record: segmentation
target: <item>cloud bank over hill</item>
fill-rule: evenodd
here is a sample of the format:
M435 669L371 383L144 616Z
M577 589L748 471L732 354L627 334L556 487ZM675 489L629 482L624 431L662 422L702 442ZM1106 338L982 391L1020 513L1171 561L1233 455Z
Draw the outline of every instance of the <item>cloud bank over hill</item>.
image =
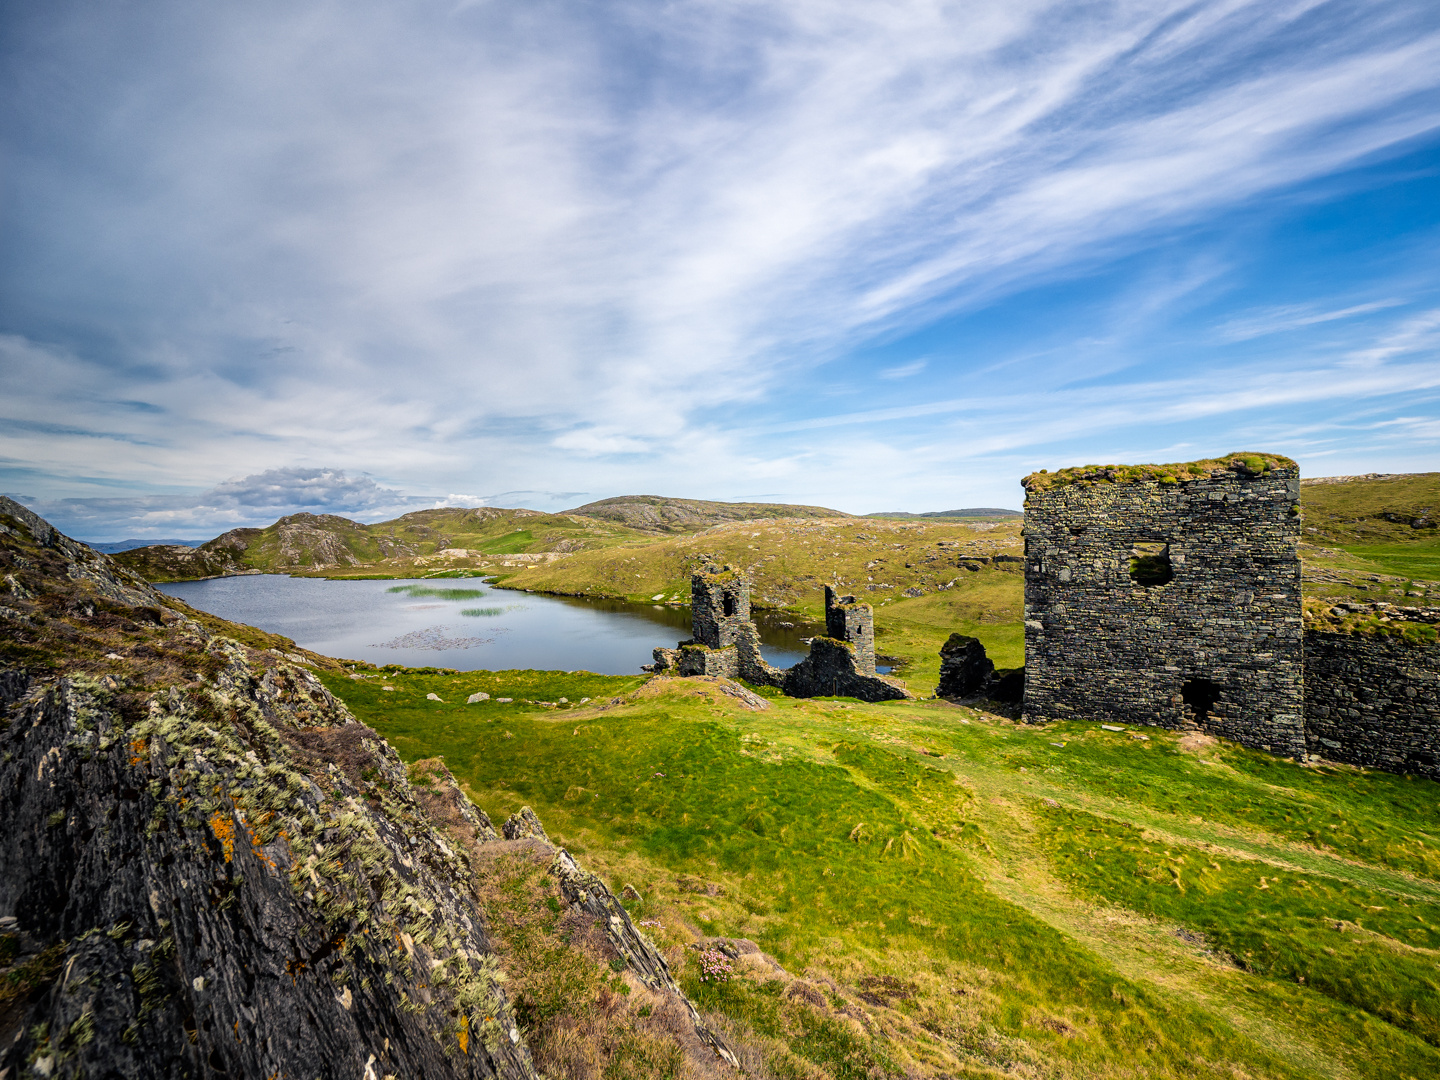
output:
M145 537L187 528L202 540L234 527L267 526L280 517L296 513L331 514L372 523L422 509L450 507L515 506L527 502L557 503L585 494L581 492L512 491L490 496L452 493L444 496L412 495L379 485L368 476L350 477L341 469L280 468L226 481L199 495L152 495L51 499L20 493L10 495L77 537L93 539L124 530Z
M393 492L583 489L593 497L644 490L738 500L763 490L850 510L1012 502L1024 471L1074 460L1184 458L1262 444L1295 455L1309 471L1415 467L1440 441L1436 386L1440 291L1431 255L1440 220L1440 14L1431 3L1201 2L763 3L723 0L682 5L268 0L226 7L154 0L124 6L74 0L14 13L3 62L11 104L0 124L9 193L0 212L0 484L47 500L158 499L154 513L247 512L216 477L338 467Z
M49 500L32 496L14 496L73 535L91 538L117 530L154 536L182 529L206 528L216 533L238 526L265 525L284 515L303 512L351 517L362 515L373 521L417 509L446 504L446 500L413 496L381 486L368 476L350 477L338 469L281 468L226 481L199 495L158 495L76 498Z

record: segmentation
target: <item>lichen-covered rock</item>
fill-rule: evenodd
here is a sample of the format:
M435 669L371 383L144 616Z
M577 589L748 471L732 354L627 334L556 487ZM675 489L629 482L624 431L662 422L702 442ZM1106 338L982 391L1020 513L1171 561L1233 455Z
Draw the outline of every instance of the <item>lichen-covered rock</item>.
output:
M548 842L548 838L540 821L529 806L523 806L520 811L510 816L502 826L503 837L507 840L534 839Z
M485 842L496 840L499 836L487 814L471 802L461 789L459 784L440 756L415 762L410 767L410 775L417 797L431 818L467 839Z
M698 1037L729 1065L739 1069L738 1060L730 1047L704 1024L697 1010L676 984L666 962L657 949L633 924L628 913L600 878L582 869L567 850L557 850L549 871L556 878L566 902L575 909L594 919L604 930L608 940L633 974L651 990L676 996L688 1011Z
M469 865L426 811L392 748L352 717L309 671L213 632L100 556L10 504L0 507L0 576L11 575L13 619L0 639L5 706L0 734L0 930L17 946L23 996L0 1018L0 1076L244 1077L534 1077L528 1051L513 1020L472 891Z

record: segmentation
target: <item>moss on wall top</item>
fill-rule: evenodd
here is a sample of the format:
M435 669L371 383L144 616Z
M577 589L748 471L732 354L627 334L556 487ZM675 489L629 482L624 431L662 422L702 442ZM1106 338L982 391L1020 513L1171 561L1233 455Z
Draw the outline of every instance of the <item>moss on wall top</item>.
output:
M1051 472L1045 470L1025 476L1021 482L1027 492L1077 484L1123 484L1155 481L1166 485L1204 479L1226 472L1249 476L1257 476L1279 469L1297 469L1296 463L1292 459L1276 454L1249 452L1238 452L1215 458L1183 463L1124 465L1089 465L1067 468Z
M1434 623L1435 611L1399 607L1383 602L1334 604L1325 597L1306 598L1302 606L1305 629L1362 637L1398 637L1415 644L1435 644L1440 638Z

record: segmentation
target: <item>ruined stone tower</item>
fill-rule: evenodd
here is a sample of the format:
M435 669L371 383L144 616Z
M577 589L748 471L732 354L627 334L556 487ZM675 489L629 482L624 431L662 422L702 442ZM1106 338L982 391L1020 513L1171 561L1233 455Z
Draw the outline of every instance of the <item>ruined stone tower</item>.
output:
M673 650L660 648L654 650L654 670L672 670L683 676L704 675L743 679L758 685L782 686L785 672L770 665L762 657L758 631L751 619L749 579L729 566L706 568L693 574L691 580L692 637Z
M1025 719L1033 723L1070 717L1179 728L1192 727L1286 756L1304 756L1299 490L1298 468L1287 458L1239 454L1231 458L1173 466L1092 467L1026 476Z
M750 583L746 577L727 568L720 570L712 568L692 575L691 592L692 632L694 642L714 650L734 646L750 621Z
M835 589L827 584L825 593L826 634L830 638L852 644L855 657L855 669L859 674L874 675L876 671L874 640L874 618L872 605L858 602L855 596L837 596Z
M679 644L676 649L654 648L654 663L648 670L685 676L721 676L782 689L787 695L801 697L832 695L853 696L869 702L909 698L911 693L897 682L876 674L873 609L852 596L839 597L833 588L826 586L826 636L813 638L809 656L789 669L774 668L761 655L759 633L750 616L750 583L744 575L728 566L707 568L691 575L692 638Z

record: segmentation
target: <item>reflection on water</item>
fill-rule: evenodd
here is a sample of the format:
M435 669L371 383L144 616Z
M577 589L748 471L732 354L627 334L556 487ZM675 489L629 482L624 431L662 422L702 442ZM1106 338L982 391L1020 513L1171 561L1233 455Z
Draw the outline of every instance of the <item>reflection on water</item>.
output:
M339 580L256 575L164 584L156 587L212 614L290 637L303 647L328 655L383 664L495 670L526 668L550 670L587 670L604 674L634 674L651 659L651 650L691 636L689 608L548 596L491 588L442 586L433 581ZM809 651L804 639L821 629L792 624L785 616L756 613L764 657L775 666L790 666Z

